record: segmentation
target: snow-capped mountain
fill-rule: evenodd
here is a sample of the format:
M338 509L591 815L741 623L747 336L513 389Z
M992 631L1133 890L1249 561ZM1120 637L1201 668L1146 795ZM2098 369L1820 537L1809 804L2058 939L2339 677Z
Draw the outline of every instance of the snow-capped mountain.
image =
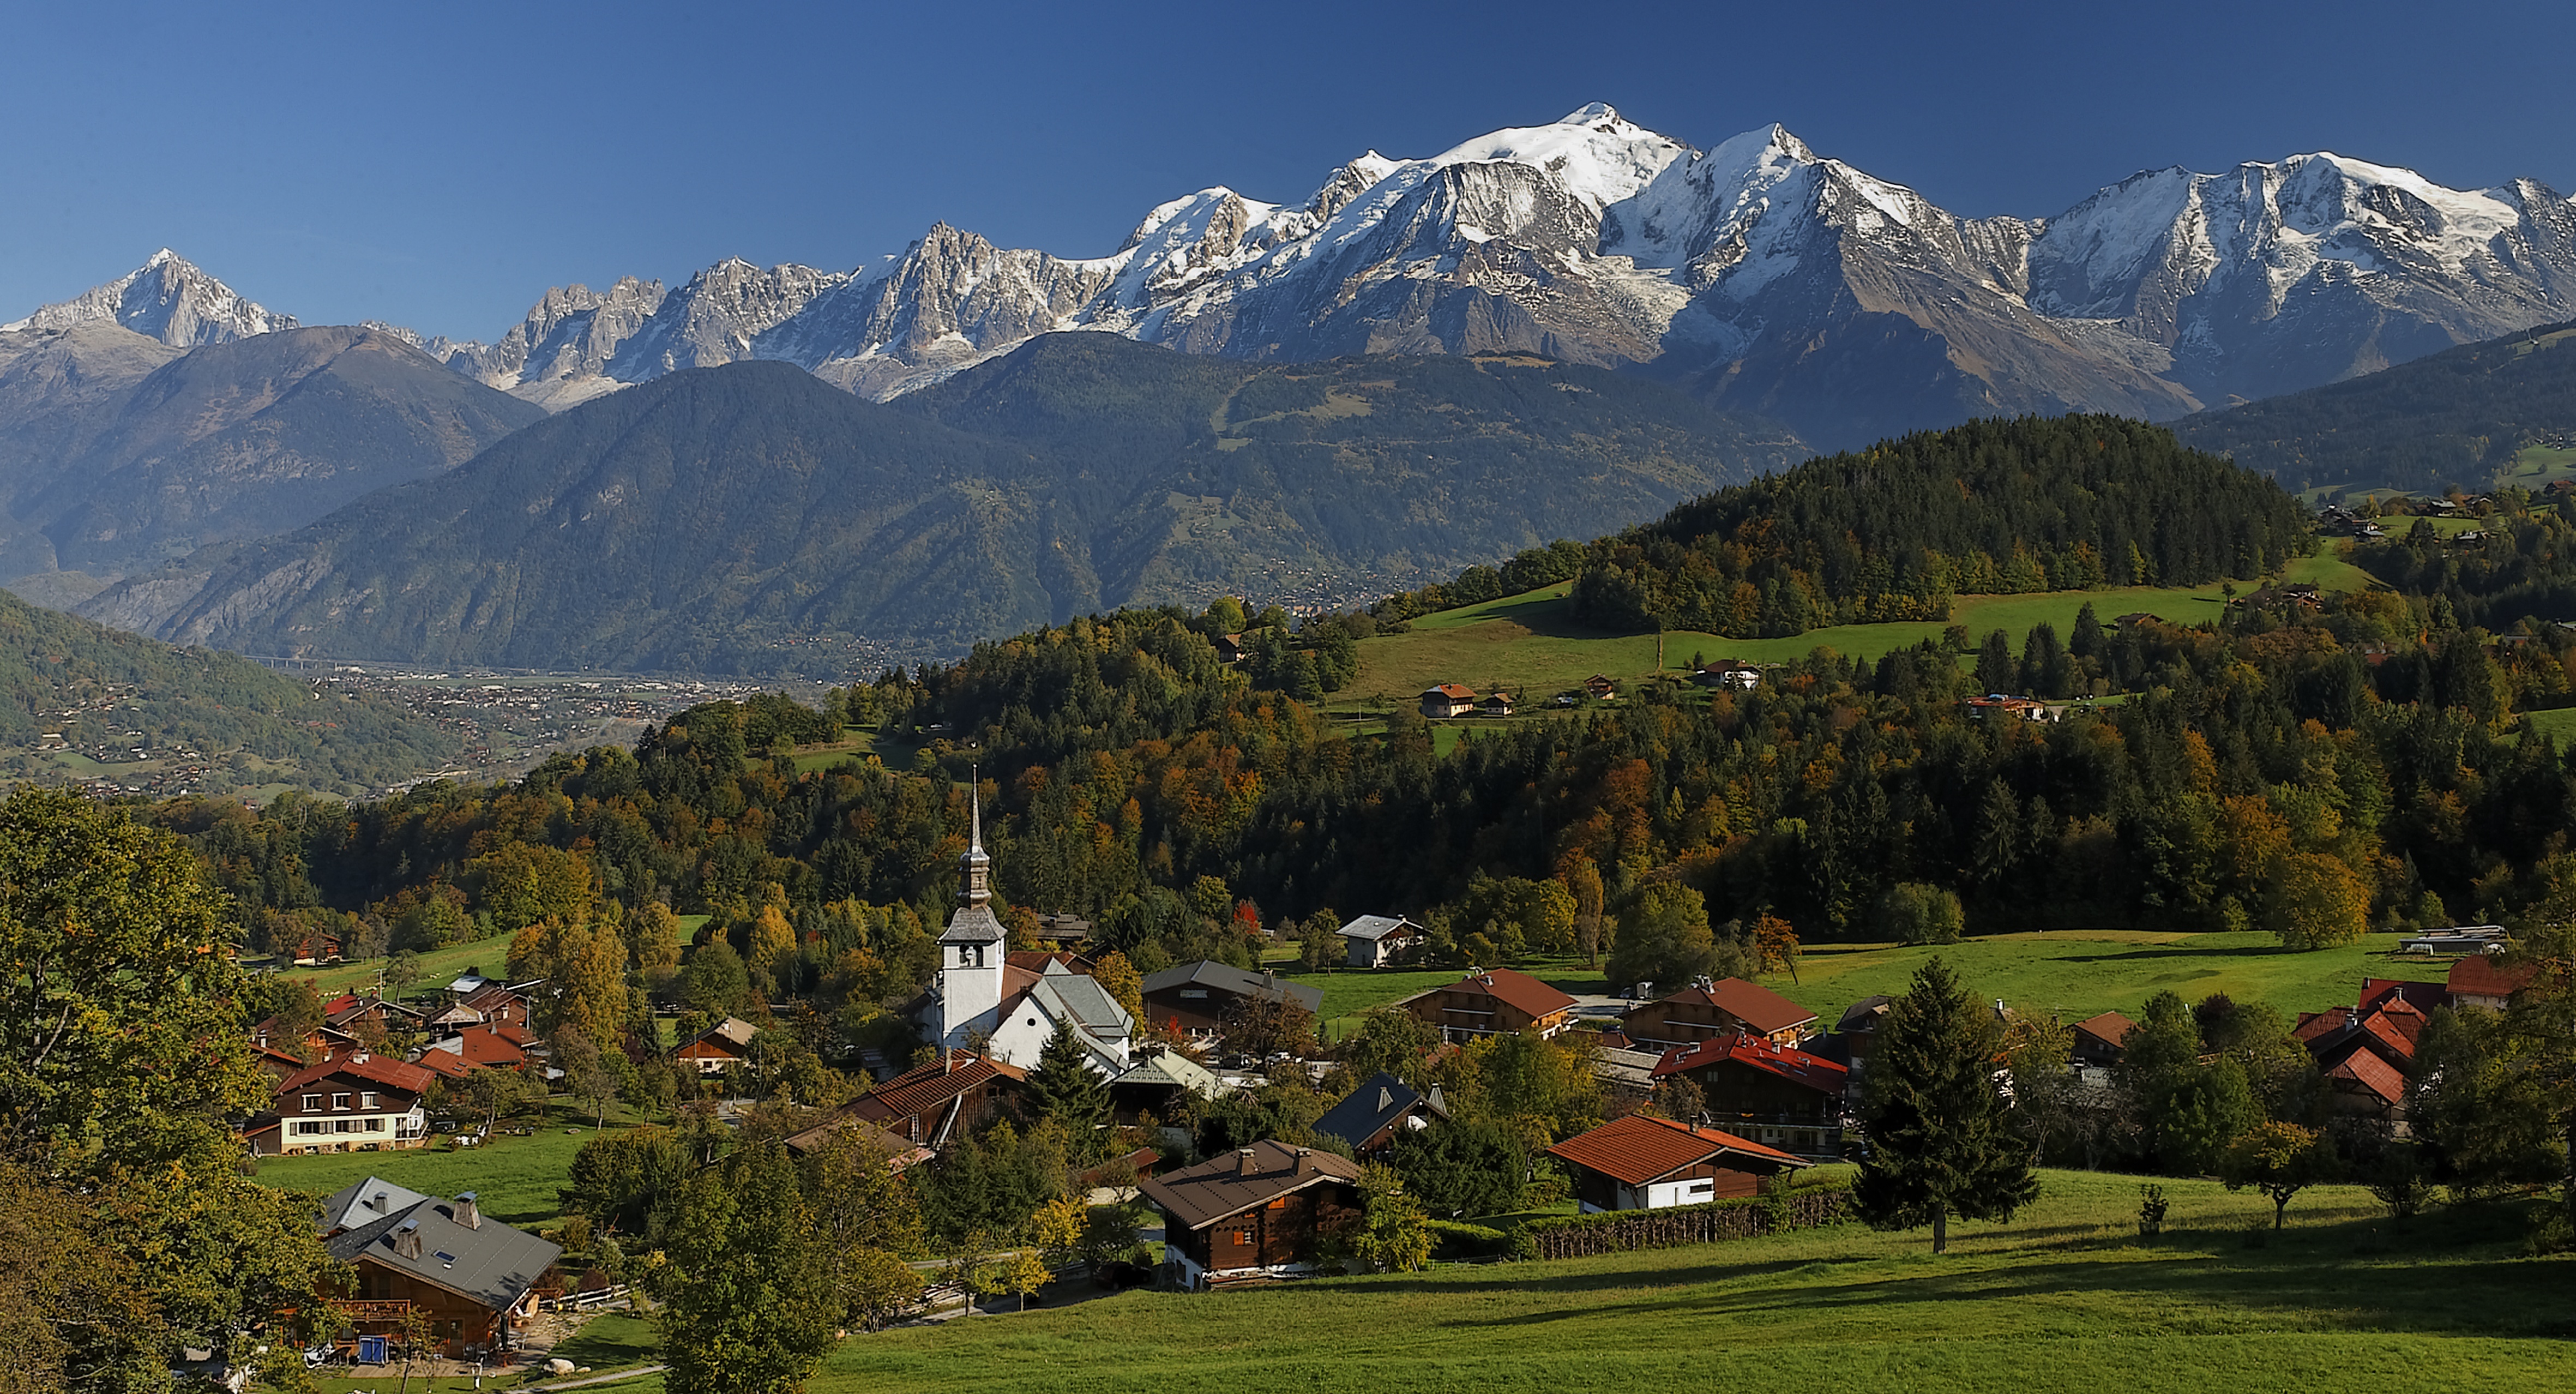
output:
M1303 201L1270 203L1216 186L1151 209L1117 250L1093 259L1006 248L942 223L900 253L844 272L726 260L667 293L657 281L551 290L493 346L409 338L459 372L555 409L681 368L753 358L790 361L861 395L883 400L1054 330L1107 331L1193 353L1289 360L1384 352L1528 351L1591 364L1632 367L1687 384L1721 405L1770 413L1826 446L1998 412L2108 410L2157 418L2336 380L2454 345L2576 315L2576 203L2528 179L2481 192L2444 189L2410 172L2320 153L2205 175L2176 168L2134 175L2053 218L1960 217L1767 126L1701 151L1591 104L1548 125L1500 130L1422 160L1365 154L1335 170ZM239 299L165 252L150 268L40 316L116 315L141 328L128 302L178 305L161 322L194 334ZM150 302L137 286L211 286Z
M44 306L26 318L0 326L0 333L29 330L62 330L95 323L111 323L180 348L227 342L297 326L298 321L250 301L164 247L133 273L94 288L69 301Z

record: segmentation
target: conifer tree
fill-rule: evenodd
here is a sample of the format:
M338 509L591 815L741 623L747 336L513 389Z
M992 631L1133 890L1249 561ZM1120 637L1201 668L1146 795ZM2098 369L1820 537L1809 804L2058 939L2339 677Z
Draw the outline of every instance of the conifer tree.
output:
M1067 1024L1059 1024L1043 1049L1027 1081L1028 1096L1037 1116L1057 1120L1077 1163L1087 1163L1097 1158L1101 1128L1109 1119L1110 1107L1105 1085L1089 1064L1087 1053Z
M2003 1042L1998 1022L1972 999L1945 963L1936 958L1917 971L1906 994L1893 1003L1872 1054L1865 1122L1868 1148L1853 1195L1859 1214L1875 1228L1890 1230L1931 1225L1935 1254L1946 1251L1948 1217L2005 1219L2037 1195L2029 1142L2012 1124L2009 1105L1993 1079Z

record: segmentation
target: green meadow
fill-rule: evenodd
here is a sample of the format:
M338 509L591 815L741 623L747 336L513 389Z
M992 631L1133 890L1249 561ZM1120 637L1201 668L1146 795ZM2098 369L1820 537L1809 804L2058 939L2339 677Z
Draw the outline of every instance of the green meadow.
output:
M482 1146L451 1150L443 1140L426 1149L263 1158L257 1164L256 1181L266 1187L326 1194L371 1175L425 1194L447 1196L474 1190L483 1213L529 1230L549 1228L561 1221L560 1194L580 1146L594 1135L590 1115L577 1104L559 1098L527 1137L498 1135ZM611 1133L632 1123L623 1105L611 1105L607 1122Z
M1265 1386L1317 1391L1702 1389L1799 1394L1826 1388L2026 1394L2033 1390L2298 1391L2404 1382L2448 1391L2542 1389L2576 1375L2568 1312L2576 1293L2576 1259L2517 1258L2527 1217L2510 1205L2441 1210L2397 1224L2357 1187L2322 1188L2296 1198L2285 1233L2269 1235L2270 1203L2199 1180L2162 1181L2172 1206L2162 1237L2138 1238L2136 1178L2051 1171L2037 1204L2008 1223L1954 1226L1951 1254L1932 1257L1924 1232L1880 1234L1855 1225L1696 1247L1553 1262L1439 1266L1418 1274L1322 1280L1205 1295L1135 1292L1020 1314L982 1315L843 1341L808 1387L812 1394L1240 1389Z

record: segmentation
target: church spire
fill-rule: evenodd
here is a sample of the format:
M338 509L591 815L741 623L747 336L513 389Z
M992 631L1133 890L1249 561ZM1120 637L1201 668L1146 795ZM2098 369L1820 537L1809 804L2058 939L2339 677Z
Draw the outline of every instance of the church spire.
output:
M987 905L990 897L989 880L990 859L981 842L980 825L980 776L978 767L970 767L970 844L960 861L961 883L959 902L960 906L979 907Z

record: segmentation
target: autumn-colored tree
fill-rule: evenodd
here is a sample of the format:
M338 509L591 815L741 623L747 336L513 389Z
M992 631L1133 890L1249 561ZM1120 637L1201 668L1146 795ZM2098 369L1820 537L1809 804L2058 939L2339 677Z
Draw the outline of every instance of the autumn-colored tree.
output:
M1764 972L1788 971L1795 982L1797 965L1801 952L1801 942L1796 930L1788 921L1766 912L1758 917L1754 928L1753 948Z
M1142 976L1122 951L1111 950L1096 960L1091 975L1094 981L1114 1000L1127 1010L1131 1018L1141 1024L1145 1016L1141 993Z
M2301 1189L2335 1179L2340 1170L2334 1150L2313 1131L2288 1122L2268 1121L2254 1125L2227 1148L2221 1159L2220 1175L2230 1190L2254 1187L2275 1203L2275 1230L2283 1228L2287 1204Z
M1598 865L1590 856L1578 853L1569 857L1562 865L1560 876L1575 902L1575 949L1583 958L1587 968L1597 967L1601 947L1604 916L1605 889Z
M2370 890L2362 878L2340 859L2321 853L2291 853L2278 858L2271 868L2263 900L2265 926L2278 935L2284 948L2307 949L2330 947L2355 941L2367 931Z

